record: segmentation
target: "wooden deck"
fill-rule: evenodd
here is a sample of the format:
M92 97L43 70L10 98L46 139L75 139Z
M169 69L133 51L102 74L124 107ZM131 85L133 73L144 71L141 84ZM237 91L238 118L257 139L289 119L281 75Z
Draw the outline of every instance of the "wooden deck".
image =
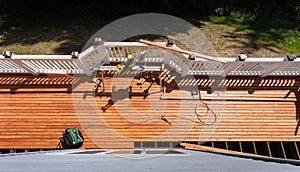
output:
M3 79L15 80L21 77L0 75L0 149L55 149L64 130L68 127L78 127L84 131L85 142L83 148L133 148L135 141L260 141L300 141L300 132L298 132L300 115L300 97L298 93L299 83L298 78L260 78L250 77L219 79L202 77L197 77L195 83L192 78L184 83L182 78L178 78L169 84L165 83L165 92L162 96L160 82L145 82L142 88L136 84L140 81L129 77L113 78L109 77L105 78L105 92L100 92L94 97L92 91L94 83L88 80L77 84L72 94L68 94L64 87L59 87L59 82L56 89L47 87L47 83L43 86L26 88L22 85L15 83L20 86L11 94ZM202 85L201 96L201 104L198 98L192 97L188 90L196 89L197 83ZM226 98L222 89L222 85L227 87ZM203 103L213 110L206 114L207 110ZM162 114L172 125L161 119ZM71 80L61 80L63 86ZM216 91L209 89L212 84L216 87ZM132 93L130 93L128 86L132 86ZM111 85L115 86L113 93ZM112 97L113 103L108 100ZM198 119L195 112L199 114ZM69 76L62 76L68 78Z

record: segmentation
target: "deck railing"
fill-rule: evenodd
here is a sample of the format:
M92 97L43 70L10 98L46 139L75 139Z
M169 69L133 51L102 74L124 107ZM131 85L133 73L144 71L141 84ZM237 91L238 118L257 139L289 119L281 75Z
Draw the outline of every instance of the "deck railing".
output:
M206 60L201 58L191 59L185 54L178 53L141 43L137 42L107 42L101 43L97 43L79 54L73 51L71 55L17 55L6 51L0 58L0 73L31 73L37 75L41 73L58 74L80 74L91 75L94 70L116 70L115 64L125 62L128 60L127 55L130 54L135 57L139 57L132 61L142 66L142 70L163 70L164 66L168 66L183 76L190 75L208 75L231 76L243 76L247 75L252 76L259 76L263 77L268 76L281 76L300 75L300 59L289 60L285 57L279 58L249 58L241 62L238 58L221 58L228 62L225 64Z

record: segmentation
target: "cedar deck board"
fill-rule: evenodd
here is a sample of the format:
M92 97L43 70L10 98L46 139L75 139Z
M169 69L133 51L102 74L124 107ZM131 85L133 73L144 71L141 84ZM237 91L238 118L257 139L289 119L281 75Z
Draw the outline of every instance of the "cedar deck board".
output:
M226 93L227 100L226 100L222 115L216 129L210 128L204 129L204 125L199 123L194 113L194 109L181 109L187 115L181 116L179 113L181 106L181 100L159 100L157 95L160 89L159 85L153 83L148 94L155 93L155 96L150 95L144 99L143 91L151 84L146 82L142 89L135 85L139 81L135 78L131 83L133 87L133 95L131 99L125 98L116 102L116 104L107 109L105 113L101 112L101 108L107 104L111 90L112 79L108 78L105 79L105 87L107 95L99 93L96 97L96 101L100 114L106 123L104 126L110 128L117 133L123 136L130 138L130 141L124 142L120 141L118 137L113 136L109 133L103 133L95 139L101 143L100 147L105 148L133 148L133 141L198 141L201 134L213 132L208 141L300 141L299 132L296 133L298 124L296 120L300 118L300 107L299 96L294 94L299 88L299 83L297 78L293 78L275 77L275 79L269 78L263 78L257 81L255 77L250 77L234 78L232 77L227 79L230 84ZM31 89L26 93L17 93L13 94L1 93L0 108L0 149L31 149L35 148L52 149L56 147L59 138L66 127L78 127L82 130L73 106L73 94L83 94L86 90L91 91L94 85L92 82L82 82L76 89L77 93L70 94L53 92L45 93L38 93L34 91L47 90L47 88L35 88ZM79 108L82 110L84 116L80 119L85 119L92 124L98 124L94 119L99 116L90 113L89 105L81 104ZM173 128L160 119L160 109L151 109L152 106L159 107L162 102L166 104L162 114L178 128ZM129 114L131 119L140 121L146 119L150 110L154 114L151 122L133 123L122 116L122 113ZM183 93L172 84L166 86L172 88L170 93L165 93L165 96L174 97L179 96ZM212 94L206 94L209 87L205 86L201 91L201 95L205 102L210 105ZM83 147L88 148L94 148L99 147L84 133L86 139ZM121 85L127 81L121 79L117 82L121 84L118 88L125 88L129 85ZM5 75L0 78L6 77L6 80L12 82L14 78L10 75ZM88 101L93 97L88 93L86 102L94 102L94 100ZM89 132L100 132L97 128L91 127ZM128 108L124 101L128 102L132 105L133 109ZM186 136L180 140L176 140L178 135L186 135ZM188 104L195 101L184 100L182 104ZM249 89L255 90L254 94L247 94ZM197 79L208 80L205 77L201 78L197 75ZM186 118L182 122L178 121L178 118ZM222 109L221 108L214 110L219 113ZM292 91L290 95L285 98L289 91ZM190 128L192 129L187 133L184 131ZM167 136L159 137L167 132ZM18 83L21 79L17 77ZM237 84L233 85L235 79ZM183 95L189 97L187 93ZM148 104L150 100L153 104Z

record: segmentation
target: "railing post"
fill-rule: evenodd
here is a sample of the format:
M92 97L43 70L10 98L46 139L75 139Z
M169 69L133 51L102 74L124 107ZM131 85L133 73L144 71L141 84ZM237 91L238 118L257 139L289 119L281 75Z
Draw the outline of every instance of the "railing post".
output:
M76 62L79 67L83 70L83 73L89 76L92 74L92 73L88 64L89 63L86 63L82 60L81 59L77 59Z
M82 53L80 53L78 58L77 63L83 71L83 73L89 76L93 73L94 69L94 66L91 65L100 66L102 62L103 64L106 57L106 55L105 50L103 46L94 45L88 49Z

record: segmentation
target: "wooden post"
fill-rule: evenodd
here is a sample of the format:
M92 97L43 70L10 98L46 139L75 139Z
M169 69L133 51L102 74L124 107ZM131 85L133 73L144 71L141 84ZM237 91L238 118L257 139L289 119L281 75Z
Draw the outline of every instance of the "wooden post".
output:
M255 142L253 140L252 144L253 142L253 146L255 154L257 155L257 152Z
M283 152L284 158L287 159L286 156L285 150L282 142L279 143L281 143L281 147Z
M272 157L272 154L270 148L268 140L266 143L267 143L268 153L269 151L269 156Z
M295 141L294 140L295 149L296 147L296 152L298 156L299 161L300 159L299 150L297 145Z
M240 151L243 152L241 142L239 140Z

